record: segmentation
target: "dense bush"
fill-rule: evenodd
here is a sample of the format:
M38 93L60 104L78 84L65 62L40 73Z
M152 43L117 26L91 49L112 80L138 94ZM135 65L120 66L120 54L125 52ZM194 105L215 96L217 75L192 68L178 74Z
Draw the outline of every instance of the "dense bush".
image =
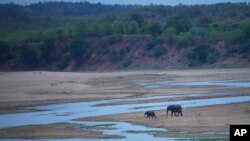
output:
M207 55L207 60L209 64L212 64L216 62L217 61L217 57L215 53L209 53L208 57Z
M206 44L200 44L202 45L197 45L193 47L189 48L188 49L186 53L187 57L189 61L189 65L192 65L196 63L207 63L209 57L209 61L212 61L208 63L214 63L215 59L216 59L215 56L211 56L212 54L209 56L208 55L213 52L214 52L211 47L212 46L210 46Z
M127 67L131 65L133 61L133 58L132 57L127 55L128 56L125 56L122 62L123 67L127 68Z
M167 52L165 48L161 45L157 45L153 50L154 52L154 56L157 58L163 55Z
M83 61L83 60L88 54L90 50L90 47L88 43L82 38L76 38L72 43L70 47L70 52L73 58L77 60L79 62Z
M192 46L192 35L188 32L186 32L182 33L184 32L181 33L178 35L176 43L178 48L186 48Z
M27 45L23 45L20 49L20 55L21 59L24 64L34 66L38 66L39 64L39 55L36 49L34 49L34 48Z
M140 33L139 32L139 24L135 21L130 21L128 25L127 33L132 34Z
M0 16L0 61L1 65L8 62L21 60L23 64L39 67L45 67L56 63L61 70L67 67L70 59L76 60L78 64L93 63L92 59L114 63L122 64L123 67L127 67L132 64L133 59L141 59L140 57L154 56L156 58L169 54L174 55L184 60L187 59L190 66L200 65L208 63L213 64L223 57L242 56L249 56L250 50L250 22L249 11L250 5L246 3L231 3L208 5L202 5L186 6L180 5L172 7L170 6L158 6L154 5L146 6L131 6L92 4L86 2L77 4L60 2L54 2L50 3L41 3L28 6L20 6L12 4L0 4L1 13ZM114 11L120 13L108 13ZM74 11L68 10L73 8ZM87 7L92 5L92 8ZM119 12L126 11L123 13Z
M10 48L8 44L2 41L0 41L0 63L3 63L9 59L10 59L11 54L10 53Z
M162 44L162 42L163 42L161 38L157 37L159 38L153 37L155 38L152 38L150 42L147 44L146 49L149 50L153 49L156 45Z
M58 68L62 70L64 69L69 65L70 61L70 53L65 53L60 60L59 65L58 63Z

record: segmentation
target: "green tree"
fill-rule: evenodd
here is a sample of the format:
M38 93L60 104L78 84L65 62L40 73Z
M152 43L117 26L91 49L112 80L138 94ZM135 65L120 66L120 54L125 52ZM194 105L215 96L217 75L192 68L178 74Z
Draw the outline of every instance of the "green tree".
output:
M118 20L114 22L113 25L114 33L119 34L123 34L124 32L124 25L122 21L118 21Z
M154 55L157 59L158 58L166 53L168 51L161 45L157 45L154 49Z
M166 37L167 40L169 45L172 45L176 42L177 38L176 32L175 28L171 27L167 28L163 31L163 36Z
M130 21L128 25L128 33L131 34L135 34L139 32L139 24L135 21Z
M199 18L199 25L203 27L208 27L211 23L212 25L213 21L211 17L205 16L203 16Z
M177 47L180 48L186 48L192 45L192 35L188 32L184 32L186 33L180 33L177 38Z
M151 22L147 23L146 25L143 25L147 27L144 27L145 31L153 36L157 36L161 34L162 30L161 25L159 22Z
M113 28L111 24L112 23L107 22L103 24L101 28L101 31L102 35L109 35L113 34Z
M70 53L65 53L61 58L59 64L58 63L58 68L62 70L64 69L69 65L70 61L70 56L71 58Z
M217 58L216 54L213 52L211 53L209 53L208 57L207 55L207 60L209 64L212 64L216 62Z
M70 47L70 52L73 58L77 60L78 62L83 61L83 60L88 54L90 50L90 46L89 45L84 39L80 38L76 38L72 43Z
M11 55L10 52L10 48L8 44L3 41L0 41L0 63L3 63L9 59Z
M128 56L125 56L122 62L123 67L127 68L128 66L132 64L133 60L131 56L127 55Z
M146 47L147 50L150 50L157 46L157 45L162 44L163 40L162 42L162 38L158 37L153 37Z
M20 50L20 56L23 63L29 65L36 66L40 65L38 64L39 62L39 56L38 52L33 48L35 47L31 47L29 46L25 45L21 47Z
M240 46L239 53L243 54L244 53L249 54L250 52L250 20L247 25L246 24L244 28L243 26L243 31L239 36Z
M99 24L93 24L91 27L91 31L90 31L92 36L100 36L101 34L101 28Z
M80 23L75 26L75 34L76 36L80 36L84 37L88 35L89 33L89 26L84 22L82 22Z
M187 57L190 62L195 61L199 63L206 63L208 58L209 53L210 53L214 52L210 46L206 44L200 44L202 45L197 45L193 47L188 49L186 53L187 55Z
M132 21L136 21L139 25L140 26L141 26L144 20L143 16L140 14L140 11L134 11L131 15L131 17Z
M42 64L44 65L54 61L54 60L56 56L56 49L55 40L53 39L47 39L47 41L46 39L42 45L41 44L40 51Z
M182 15L175 15L170 17L169 17L165 25L165 29L166 28L172 27L176 29L176 33L178 34L182 32L187 32L191 27L191 22L188 16Z

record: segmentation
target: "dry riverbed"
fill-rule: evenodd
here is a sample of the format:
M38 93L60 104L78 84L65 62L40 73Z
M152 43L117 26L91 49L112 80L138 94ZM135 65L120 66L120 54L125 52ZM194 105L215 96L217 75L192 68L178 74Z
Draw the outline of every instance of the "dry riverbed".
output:
M29 106L45 105L49 104L108 99L123 98L130 98L175 95L198 94L221 93L233 93L229 95L245 96L249 96L250 88L248 87L241 88L235 87L210 87L166 87L153 89L149 89L141 87L136 83L153 82L161 84L163 79L165 84L205 81L236 80L250 80L250 69L218 69L196 70L173 70L118 72L97 72L93 73L65 72L47 72L43 71L27 72L13 72L9 73L5 72L0 73L0 114L23 112L32 112L32 110L25 108ZM211 106L191 108L184 108L184 116L176 118L165 118L165 110L156 111L157 119L150 120L143 117L143 112L104 116L98 117L85 118L80 120L111 121L126 121L156 127L160 127L168 129L171 131L177 131L179 132L170 132L158 133L157 136L168 137L202 137L206 136L213 137L227 137L228 130L230 124L250 124L250 103L241 103L237 104L232 104ZM100 137L112 137L104 135L100 132L80 129L78 125L65 123L30 126L26 126L4 129L0 129L0 137L33 138L58 138L81 137L99 138ZM149 100L125 101L118 103L110 103L106 105L113 105L142 103L179 100L187 100L203 98L225 97L229 96L226 94L222 96L203 96L180 98ZM178 134L180 131L185 133Z

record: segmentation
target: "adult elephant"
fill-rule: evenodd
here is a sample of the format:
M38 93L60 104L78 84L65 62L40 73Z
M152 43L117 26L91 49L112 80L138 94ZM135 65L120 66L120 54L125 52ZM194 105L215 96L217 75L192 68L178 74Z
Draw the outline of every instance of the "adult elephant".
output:
M155 111L148 111L144 113L144 117L148 118L152 117L150 118L156 118L156 116L154 112Z
M166 117L168 117L168 112L171 111L171 116L172 118L174 113L174 116L178 116L181 115L182 117L182 109L181 105L169 105L167 108Z

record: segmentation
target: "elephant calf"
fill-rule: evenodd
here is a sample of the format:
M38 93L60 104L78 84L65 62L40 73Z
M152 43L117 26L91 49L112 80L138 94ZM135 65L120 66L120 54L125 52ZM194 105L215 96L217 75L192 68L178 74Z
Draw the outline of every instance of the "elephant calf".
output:
M155 111L147 111L146 113L145 111L144 117L148 118L152 117L150 118L156 118L156 116L154 112Z
M182 117L182 109L181 105L169 105L167 108L166 117L168 117L168 111L171 111L171 116L172 118L174 113L174 116L179 116L179 113Z

